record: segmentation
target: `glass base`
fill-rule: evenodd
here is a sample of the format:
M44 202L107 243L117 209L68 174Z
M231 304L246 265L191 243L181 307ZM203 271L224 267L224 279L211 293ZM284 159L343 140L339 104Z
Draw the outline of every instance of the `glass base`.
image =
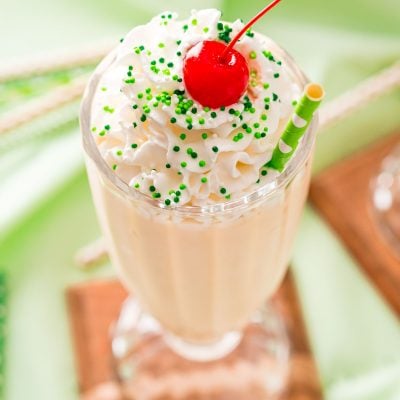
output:
M371 182L372 196L371 196L374 215L378 223L380 230L384 237L400 259L400 144L382 161L381 169L376 177Z
M180 399L233 400L237 399L268 400L278 398L285 386L288 378L290 349L288 338L283 321L270 305L256 312L243 332L228 332L220 341L205 345L198 345L187 342L165 331L156 320L142 310L137 302L130 298L124 304L119 318L113 330L112 346L114 371L120 383L125 398L139 400Z

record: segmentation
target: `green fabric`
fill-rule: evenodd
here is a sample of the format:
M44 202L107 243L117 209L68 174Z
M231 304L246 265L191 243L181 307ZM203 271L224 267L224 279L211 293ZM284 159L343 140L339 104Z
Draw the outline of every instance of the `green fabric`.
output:
M83 168L76 117L77 103L0 139L0 268L6 272L9 293L6 386L6 400L74 400L78 398L72 349L63 291L68 284L114 273L108 265L92 272L83 272L73 266L72 258L76 249L98 236L99 232ZM293 265L308 329L327 400L394 400L400 398L400 333L398 320L327 225L311 208L307 208L300 228L293 259ZM325 85L328 100L365 78L389 65L400 56L400 5L398 0L339 0L332 2L313 0L292 1L286 0L258 25L257 29L272 36L288 50L312 79ZM0 62L114 37L116 41L132 26L163 10L164 3L154 0L117 0L106 2L91 0L27 0L2 2ZM322 134L318 140L315 170L320 170L400 126L400 97L398 91L371 104ZM29 98L35 97L62 81L71 79L77 71L68 72L0 86L0 114ZM223 8L226 20L240 17L247 21L266 1L169 0L169 9L187 11L191 8L213 6Z

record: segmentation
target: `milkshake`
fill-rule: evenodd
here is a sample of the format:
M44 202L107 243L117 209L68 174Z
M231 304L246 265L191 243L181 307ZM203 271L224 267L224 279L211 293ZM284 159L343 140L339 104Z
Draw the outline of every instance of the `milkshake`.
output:
M179 19L177 14L166 12L155 17L147 24L134 28L98 68L89 85L82 108L82 125L89 177L95 205L111 258L122 282L135 296L143 309L154 317L170 334L189 343L203 345L218 342L228 333L240 331L255 311L276 291L286 271L297 226L308 190L315 129L314 120L282 173L268 166L274 150L290 151L279 141L307 81L283 50L269 38L250 30L236 44L232 60L243 67L231 89L221 93L217 78L214 87L207 87L193 75L196 68L209 79L214 72L195 65L205 51L219 51L214 43L228 44L243 27L243 22L224 23L217 9L194 11L187 19Z

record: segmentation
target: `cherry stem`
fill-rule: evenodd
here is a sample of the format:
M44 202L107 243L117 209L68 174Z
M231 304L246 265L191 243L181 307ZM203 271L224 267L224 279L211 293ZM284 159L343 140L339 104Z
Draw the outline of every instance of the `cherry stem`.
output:
M281 0L274 0L261 11L244 26L243 28L234 38L229 44L224 51L221 56L221 59L224 60L228 53L235 45L239 40L249 29L252 26L260 19L269 11L277 5Z

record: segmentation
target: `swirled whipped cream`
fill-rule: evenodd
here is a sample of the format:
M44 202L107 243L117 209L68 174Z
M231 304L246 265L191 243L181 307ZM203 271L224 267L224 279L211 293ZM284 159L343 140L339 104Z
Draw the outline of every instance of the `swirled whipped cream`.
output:
M221 12L215 9L193 11L188 19L179 20L176 13L162 13L151 20L148 24L136 27L122 40L116 51L116 59L103 75L98 85L92 107L92 131L101 154L107 163L121 179L137 190L162 202L167 206L184 205L203 205L221 202L239 197L276 178L277 172L266 167L281 133L293 110L293 105L299 97L301 89L290 77L282 61L274 55L275 43L265 36L250 31L234 46L248 61L250 76L248 88L238 103L218 109L204 107L195 101L185 89L183 78L183 64L186 53L194 45L205 40L218 40L228 43L244 25L238 20L231 24L221 21Z

